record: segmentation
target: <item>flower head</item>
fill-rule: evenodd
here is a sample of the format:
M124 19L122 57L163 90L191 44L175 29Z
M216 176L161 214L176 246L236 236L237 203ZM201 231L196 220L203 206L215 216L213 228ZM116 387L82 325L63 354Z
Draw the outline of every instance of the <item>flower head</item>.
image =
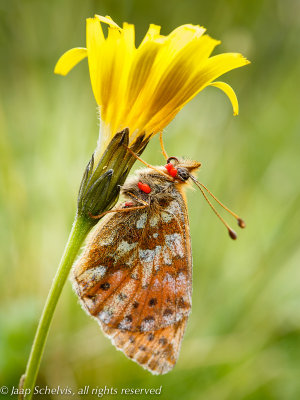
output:
M121 29L109 16L103 17L98 15L87 19L86 34L86 48L73 48L62 55L55 67L55 73L65 75L79 62L87 56L88 60L91 83L94 95L100 110L101 123L99 140L96 153L102 154L108 143L116 133L129 127L130 140L131 144L143 134L149 137L161 131L172 120L182 107L204 88L210 85L221 89L229 98L232 104L234 114L238 115L238 104L236 96L232 88L224 82L213 81L224 73L250 63L239 53L225 53L210 57L213 50L220 42L207 35L203 27L189 24L178 27L167 36L160 35L160 26L151 24L144 38L139 46L135 47L135 36L134 25L125 23ZM106 38L103 32L101 23L108 24L108 33Z

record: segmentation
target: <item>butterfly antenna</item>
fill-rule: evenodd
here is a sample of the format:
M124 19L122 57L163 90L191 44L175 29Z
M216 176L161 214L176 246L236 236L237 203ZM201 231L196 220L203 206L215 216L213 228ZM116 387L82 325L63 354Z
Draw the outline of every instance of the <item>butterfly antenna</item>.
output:
M164 133L160 132L159 139L162 152L163 155L166 160L169 158L166 152L163 142L163 134Z
M237 234L221 216L217 211L208 198L203 189L204 188L218 203L219 204L236 219L240 228L245 228L246 226L245 222L238 215L233 212L216 198L209 190L206 186L199 182L198 182L194 176L190 175L191 178L196 185L200 190L206 200L214 212L221 221L224 224L228 231L230 237L235 240L237 238Z
M215 200L220 204L222 208L223 208L236 219L240 228L245 228L246 226L246 225L243 219L242 219L235 213L223 204L219 199L215 197L211 191L203 184L201 182L197 182L215 199L213 200Z
M142 159L136 154L127 146L125 146L128 152L130 152L133 156L147 167L153 170L162 175L163 175L169 179L170 179L170 176L162 171L158 169L154 166L148 163Z

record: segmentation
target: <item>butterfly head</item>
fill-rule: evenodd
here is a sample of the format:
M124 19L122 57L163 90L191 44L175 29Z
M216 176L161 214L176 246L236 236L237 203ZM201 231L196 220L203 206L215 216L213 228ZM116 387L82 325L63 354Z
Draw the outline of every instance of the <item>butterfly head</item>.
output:
M167 163L164 167L167 171L168 174L177 181L185 182L186 181L191 177L191 173L199 169L201 165L201 163L197 161L181 159L179 159L175 157L169 157L167 161Z

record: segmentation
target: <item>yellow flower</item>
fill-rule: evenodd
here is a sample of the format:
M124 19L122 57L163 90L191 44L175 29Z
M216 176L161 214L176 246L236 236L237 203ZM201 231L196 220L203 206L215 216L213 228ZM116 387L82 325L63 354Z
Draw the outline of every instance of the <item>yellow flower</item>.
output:
M220 75L249 63L240 53L225 53L210 57L213 50L220 42L206 35L203 27L188 24L178 27L167 36L160 35L160 26L151 24L141 44L136 49L134 25L125 23L121 29L109 16L103 17L97 15L93 18L88 18L86 28L86 48L74 48L63 54L56 64L55 73L65 75L80 61L87 56L88 60L92 89L100 110L100 136L96 152L101 155L109 142L115 134L125 128L129 128L131 144L143 133L148 137L161 131L172 120L182 107L198 93L207 86L214 86L222 90L229 98L232 104L234 115L238 115L238 104L236 96L232 88L224 82L214 82ZM102 28L101 23L108 24L108 34L105 38Z

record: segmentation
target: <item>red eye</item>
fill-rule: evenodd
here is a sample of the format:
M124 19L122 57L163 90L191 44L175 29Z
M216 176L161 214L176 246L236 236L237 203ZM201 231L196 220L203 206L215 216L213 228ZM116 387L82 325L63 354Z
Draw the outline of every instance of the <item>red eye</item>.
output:
M138 182L138 188L145 193L148 194L151 192L151 189L149 185L147 184L141 183L143 182Z

